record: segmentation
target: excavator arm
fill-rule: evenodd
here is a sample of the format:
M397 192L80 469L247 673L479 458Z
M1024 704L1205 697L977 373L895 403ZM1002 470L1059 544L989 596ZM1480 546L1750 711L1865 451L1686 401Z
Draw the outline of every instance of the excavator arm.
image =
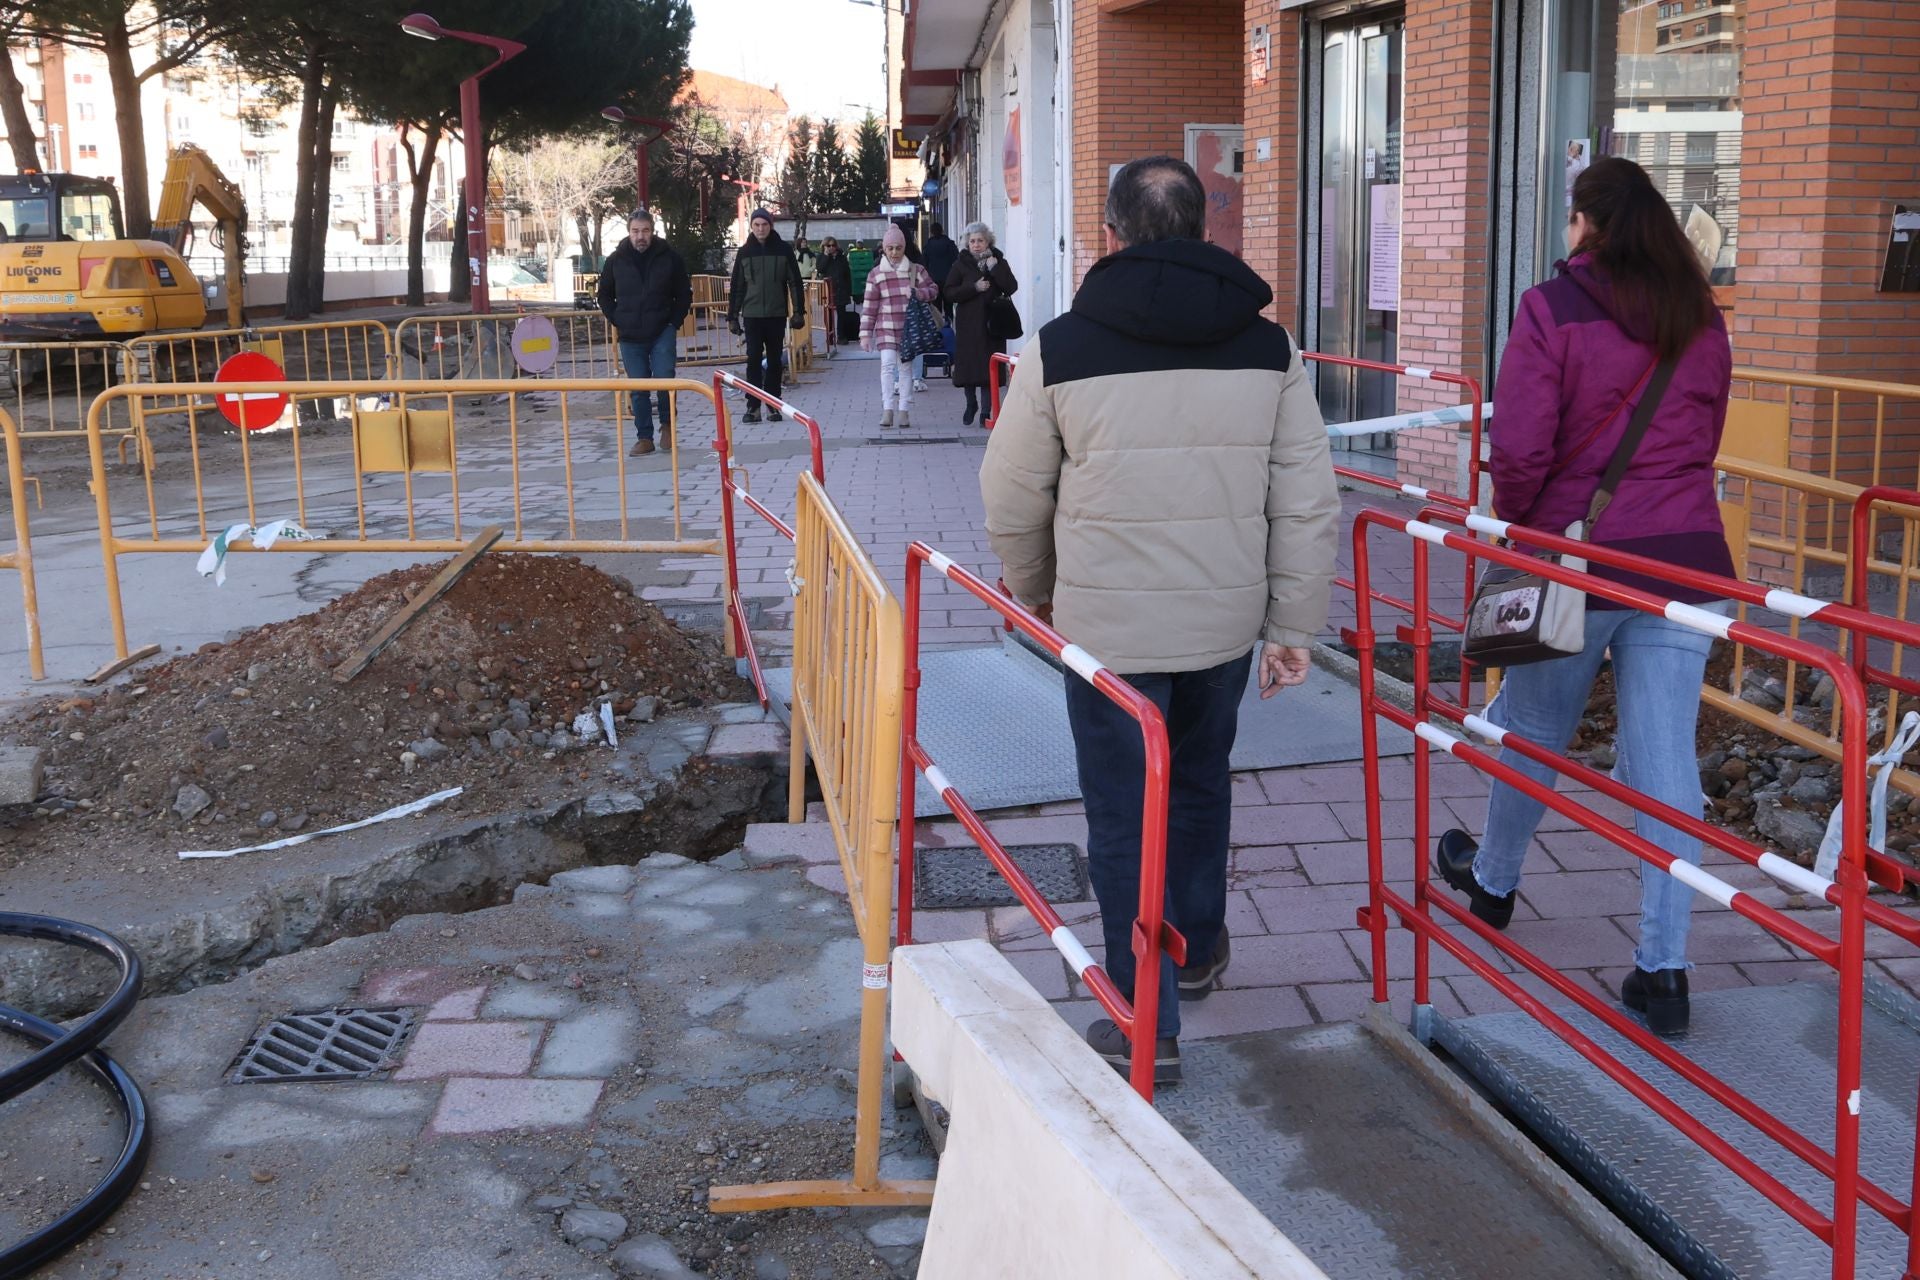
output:
M230 328L244 327L244 266L246 207L240 188L225 176L203 149L185 144L172 151L164 176L158 208L152 226L151 238L168 246L184 257L191 228L191 212L197 203L216 220L223 238L226 263L228 321Z

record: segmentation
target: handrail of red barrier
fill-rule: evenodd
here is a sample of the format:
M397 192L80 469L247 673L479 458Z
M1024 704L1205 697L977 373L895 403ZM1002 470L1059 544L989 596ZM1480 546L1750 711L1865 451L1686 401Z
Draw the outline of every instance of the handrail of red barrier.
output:
M1058 950L1131 1043L1130 1084L1145 1100L1152 1102L1155 1030L1160 999L1160 956L1163 951L1178 965L1186 964L1186 941L1164 918L1170 753L1163 716L1151 700L1017 603L924 542L915 541L908 550L903 613L905 687L902 708L901 806L898 833L897 945L911 945L915 860L915 778L921 774L978 844ZM1141 725L1146 763L1141 848L1140 901L1131 936L1136 965L1134 998L1131 1005L931 757L917 737L922 566L930 567L1001 614L1013 628L1037 643Z
M1871 554L1871 515L1873 507L1882 503L1920 509L1920 492L1884 485L1872 485L1863 490L1854 500L1851 515L1849 598L1852 607L1863 612L1869 611L1869 581ZM1864 684L1876 684L1910 695L1920 695L1920 682L1895 672L1871 667L1866 643L1859 643L1852 652L1855 671Z
M1493 544L1479 543L1432 523L1369 509L1354 522L1357 623L1349 638L1360 655L1368 838L1369 900L1359 922L1371 935L1376 1002L1387 1000L1386 911L1390 908L1415 938L1415 1003L1429 1004L1429 942L1452 955L1833 1249L1835 1278L1853 1276L1860 1201L1909 1232L1912 1251L1914 1208L1859 1174L1859 1122L1867 885L1864 823L1846 823L1841 862L1832 882L1722 832L1713 842L1781 881L1840 906L1839 940L1812 931L1711 873L1667 854L1638 835L1430 722L1437 715L1488 741L1599 788L1599 773L1510 733L1432 693L1427 664L1432 639L1426 575L1429 546L1440 545L1576 586L1600 598L1826 671L1842 713L1842 803L1853 814L1863 813L1866 756L1864 687L1843 658L1819 646ZM1448 896L1430 894L1427 862L1430 744L1523 792L1835 968L1840 983L1834 1149L1828 1152L1528 950L1482 922ZM1435 919L1435 908L1833 1182L1833 1211L1827 1216L1526 990ZM1407 712L1376 694L1368 531L1375 526L1408 534L1414 541L1415 612L1406 634L1414 647L1414 706ZM1415 734L1413 895L1411 900L1385 885L1377 720L1383 719ZM1625 787L1609 785L1601 791L1656 819L1700 835L1702 825ZM1517 539L1534 531L1509 528Z
M1871 612L1860 605L1827 600L1700 571L1488 517L1441 507L1428 507L1418 515L1419 521L1452 523L1472 531L1556 554L1582 557L1590 564L1597 564L1829 626L1856 638L1869 637L1920 648L1920 624ZM1869 847L1866 851L1866 869L1871 879L1892 891L1902 891L1912 879L1907 868ZM1887 674L1870 668L1861 679L1862 689L1885 682L1878 678ZM1856 674L1860 674L1858 656L1866 650L1864 642L1855 644Z
M770 702L764 671L753 641L739 585L738 546L734 523L734 503L736 499L769 522L789 542L796 537L795 529L752 495L738 475L741 470L734 458L730 414L725 390L734 389L796 421L807 430L811 449L811 470L824 486L824 449L822 428L814 417L754 385L738 375L723 369L714 372L714 402L716 414L715 448L719 459L721 518L727 579L725 609L731 636L738 654L746 659L760 706L767 707Z
M1006 380L1010 380L1019 360L1019 354L997 353L990 354L988 387L989 415L983 425L988 431L992 430L998 419L1002 402L1003 382L1000 371L1004 368Z

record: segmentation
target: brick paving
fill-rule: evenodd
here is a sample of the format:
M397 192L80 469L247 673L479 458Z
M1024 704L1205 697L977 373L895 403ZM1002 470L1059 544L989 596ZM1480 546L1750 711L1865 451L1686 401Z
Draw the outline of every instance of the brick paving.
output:
M1371 997L1371 938L1355 923L1367 880L1363 777L1357 762L1240 774L1236 779L1229 923L1235 954L1222 991L1182 1009L1186 1037L1197 1038L1352 1018ZM844 356L789 393L792 402L817 415L825 427L828 491L897 590L909 537L922 537L990 581L997 577L978 499L977 474L986 434L959 425L961 395L939 380L915 404L913 429L883 437L876 427L873 364ZM1511 937L1610 999L1631 963L1638 922L1637 866L1632 856L1550 812L1530 853ZM1076 1027L1100 1012L1023 908L991 910L917 912L914 935L922 941L989 938ZM1816 978L1827 970L1723 907L1697 898L1691 951L1695 986L1705 989ZM749 515L745 562L763 567L742 589L757 610L763 651L779 653L785 641L787 544ZM789 423L744 429L738 453L757 493L781 495L781 511L805 461L800 429ZM814 884L845 888L818 806L806 827L757 826L749 832L748 857L761 861L804 860ZM1412 763L1394 759L1382 769L1383 825L1388 881L1412 892ZM1430 775L1431 833L1456 824L1480 831L1487 797L1483 777L1464 762L1435 758ZM984 643L994 638L993 615L928 574L924 626L929 648ZM996 814L991 826L1005 843L1065 842L1085 850L1085 826L1076 804ZM1486 983L1437 947L1431 950L1432 1000L1443 1012L1478 1013L1511 1006ZM1790 896L1752 868L1710 851L1705 862L1726 878L1822 932L1834 928L1832 910ZM1375 533L1372 576L1377 588L1410 598L1415 572L1411 540ZM1870 945L1873 973L1920 991L1920 959L1899 941L1880 934ZM1403 1012L1411 999L1412 939L1395 929L1387 949L1391 996ZM1464 575L1460 558L1442 549L1431 554L1436 608L1454 608ZM709 565L688 567L687 586L650 589L661 601L717 601L719 586ZM1098 911L1085 903L1061 905L1061 914L1098 958ZM954 823L922 821L917 840L927 847L972 843ZM1411 515L1418 505L1384 493L1347 493L1348 517L1368 504ZM1625 818L1625 808L1582 788L1566 792L1609 818ZM1353 618L1351 592L1337 590L1326 640ZM1523 974L1521 984L1543 996L1545 985ZM1342 545L1342 573L1351 573L1352 548ZM1393 619L1375 622L1386 639Z

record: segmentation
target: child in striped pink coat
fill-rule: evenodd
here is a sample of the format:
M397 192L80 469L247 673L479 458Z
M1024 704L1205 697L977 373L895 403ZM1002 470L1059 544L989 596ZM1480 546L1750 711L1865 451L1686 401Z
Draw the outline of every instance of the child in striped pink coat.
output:
M868 273L862 306L861 349L881 353L882 428L909 426L912 393L911 362L900 360L900 349L910 297L932 303L940 289L923 266L906 259L904 234L898 226L890 224L883 240L883 259Z

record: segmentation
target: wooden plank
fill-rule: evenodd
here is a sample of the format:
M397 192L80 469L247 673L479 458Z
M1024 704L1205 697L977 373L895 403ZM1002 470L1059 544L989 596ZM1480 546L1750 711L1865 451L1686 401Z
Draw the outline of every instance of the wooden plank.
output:
M123 658L115 659L85 678L86 683L95 684L102 682L140 662L155 656L161 652L161 644L149 644L138 649Z
M364 670L386 646L411 624L428 606L447 592L478 560L480 556L503 536L502 526L489 526L478 535L425 586L383 624L368 644L345 660L335 669L333 677L337 683L348 683Z

